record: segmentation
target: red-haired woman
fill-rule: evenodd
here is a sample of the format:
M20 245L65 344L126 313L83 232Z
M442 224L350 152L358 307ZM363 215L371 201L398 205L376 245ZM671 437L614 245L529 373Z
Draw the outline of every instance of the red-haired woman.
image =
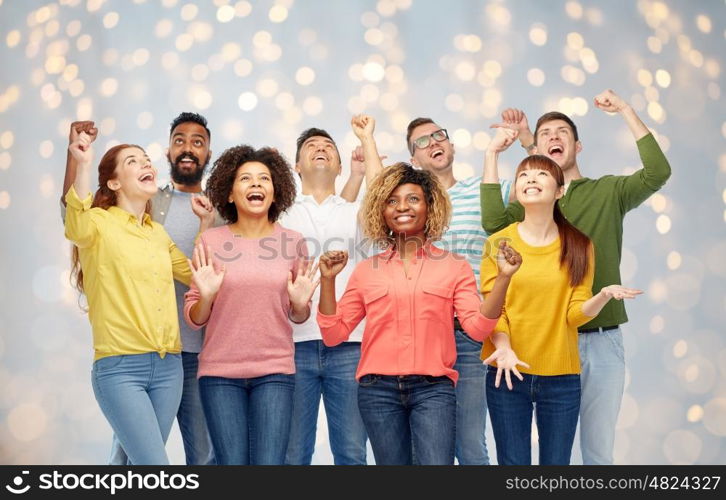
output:
M110 148L100 161L98 169L98 187L93 198L90 193L89 173L92 157L90 146L91 138L85 131L68 148L79 165L73 185L66 194L65 236L73 243L73 272L77 288L86 295L95 351L92 380L95 397L133 465L168 464L165 443L180 402L182 386L181 346L173 279L189 284L191 275L186 257L174 244L162 226L150 220L150 200L157 190L156 173L143 149L135 145L122 144ZM205 217L202 229L212 221Z
M512 278L506 297L505 307L490 339L486 340L481 354L485 363L491 363L487 379L487 399L496 443L498 464L531 464L531 423L534 408L538 428L540 464L568 464L577 424L580 402L580 368L577 327L594 318L610 299L632 298L642 292L617 285L606 286L593 297L594 252L590 239L565 219L556 203L564 194L564 176L558 164L544 155L534 155L524 159L516 170L514 187L517 199L525 209L525 218L490 236L491 243L506 240L522 255L523 264ZM497 274L496 255L490 252L482 261L481 274L482 294L490 293ZM497 153L507 148L515 132L501 127L489 147L490 151ZM488 169L496 168L496 155L487 155ZM505 377L507 388L500 387L502 373ZM511 372L521 381L512 383Z

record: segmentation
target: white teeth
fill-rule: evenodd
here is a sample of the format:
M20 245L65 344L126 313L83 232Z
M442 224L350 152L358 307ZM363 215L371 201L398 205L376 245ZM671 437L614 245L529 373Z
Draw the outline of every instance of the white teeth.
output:
M413 219L413 217L411 216L400 216L395 219L399 222L407 222Z
M525 194L535 194L540 192L541 191L537 188L531 187L533 188L528 188L524 190Z

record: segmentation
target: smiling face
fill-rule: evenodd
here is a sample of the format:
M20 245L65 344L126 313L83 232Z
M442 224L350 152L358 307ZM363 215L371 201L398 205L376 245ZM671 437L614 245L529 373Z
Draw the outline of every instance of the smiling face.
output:
M271 205L274 201L274 188L270 171L266 165L260 162L253 161L242 164L237 170L228 202L234 203L239 215L244 214L248 216L267 216Z
M197 185L201 180L205 169L211 157L211 152L209 148L209 138L205 129L202 125L194 122L183 122L174 128L171 134L167 157L171 167L171 176L174 182L184 185Z
M108 188L116 192L131 200L140 199L148 200L156 194L157 190L156 177L157 171L151 164L149 158L143 150L137 147L127 147L119 152L116 159L115 177L107 181Z
M396 235L404 234L409 237L416 236L425 236L425 232L428 210L425 194L421 186L417 184L408 183L400 185L394 189L386 200L383 212L383 217L388 228Z
M448 138L440 141L430 138L428 146L424 148L414 147L413 153L411 159L412 164L424 170L430 171L435 174L452 168L454 157L454 146ZM434 123L425 123L415 128L411 134L411 144L421 137L428 136L443 128Z
M552 205L564 195L564 177L560 168L550 159L544 156L533 156L524 160L517 169L515 176L515 190L518 201L525 207L533 205Z
M303 181L307 177L323 172L328 174L333 179L341 173L341 162L339 153L335 144L331 139L323 136L312 136L305 140L300 148L298 161L295 166L295 170L300 174Z
M537 130L536 143L538 153L546 156L553 160L564 170L568 170L576 165L576 155L581 151L582 146L579 140L575 140L574 133L569 124L563 120L555 119L541 124Z

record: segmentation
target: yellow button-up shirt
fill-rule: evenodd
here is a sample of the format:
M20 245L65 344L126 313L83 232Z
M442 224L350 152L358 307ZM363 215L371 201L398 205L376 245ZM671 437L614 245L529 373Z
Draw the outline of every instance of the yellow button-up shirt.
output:
M82 201L72 186L66 195L67 209L65 220L65 236L78 247L93 334L95 354L94 360L113 355L157 352L163 357L167 353L180 353L181 346L173 278L189 285L191 275L186 256L178 249L162 226L145 214L141 224L136 216L116 206L107 209L91 208L92 198L90 194Z

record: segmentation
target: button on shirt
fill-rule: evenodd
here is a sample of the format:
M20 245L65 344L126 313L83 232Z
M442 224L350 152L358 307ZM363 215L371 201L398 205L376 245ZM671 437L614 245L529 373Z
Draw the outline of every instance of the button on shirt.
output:
M84 275L84 290L87 297L94 342L95 360L112 355L158 352L163 356L168 352L179 353L181 349L174 285L174 278L189 285L191 273L185 256L175 245L162 226L145 214L141 224L136 216L118 207L111 207L107 210L91 207L92 199L90 194L82 201L72 186L66 196L67 210L65 221L65 236L79 248L79 258Z
M399 254L390 248L381 254L367 259L356 266L334 315L316 314L325 345L332 346L346 340L364 316L366 321L361 348L361 358L356 375L356 380L366 374L447 376L456 382L459 376L453 368L456 358L456 347L453 332L453 318L455 312L465 331L473 338L481 342L491 332L498 320L484 317L480 312L481 300L479 296L473 271L466 258L437 248L429 244L417 252L416 257L410 260L407 276Z

